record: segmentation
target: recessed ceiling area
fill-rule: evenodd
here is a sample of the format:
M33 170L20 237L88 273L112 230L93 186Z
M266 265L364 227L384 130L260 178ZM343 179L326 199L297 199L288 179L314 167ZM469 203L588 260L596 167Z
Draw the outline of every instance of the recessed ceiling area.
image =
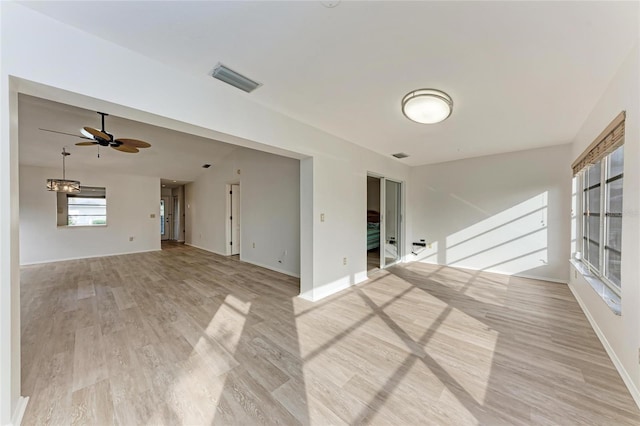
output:
M71 25L186 72L191 77L225 89L386 156L402 150L411 156L400 161L411 166L567 143L571 141L638 37L638 2L343 2L331 9L318 1L302 2L56 2L28 2L22 4ZM448 92L455 104L454 112L446 121L433 125L421 125L407 120L400 110L402 95L425 86ZM210 73L218 61L264 84L249 95L210 77Z
M80 130L84 125L100 129L100 118L96 112L31 96L20 94L18 106L19 120L19 160L21 165L61 168L61 150L64 146L71 154L67 159L67 170L99 170L123 174L164 177L170 185L178 185L194 180L206 170L201 167L206 162L214 166L237 149L246 149L234 145L127 119L110 114L105 120L105 128L116 137L140 139L149 142L152 146L134 154L120 152L108 147L88 146L76 146L75 143L86 141L81 138L43 131L38 128L47 129L80 135Z

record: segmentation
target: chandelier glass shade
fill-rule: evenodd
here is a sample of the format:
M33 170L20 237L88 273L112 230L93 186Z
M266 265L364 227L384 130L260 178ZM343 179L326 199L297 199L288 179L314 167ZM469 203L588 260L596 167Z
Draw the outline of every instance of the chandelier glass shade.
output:
M63 158L63 179L52 178L54 179L47 179L47 190L51 191L67 193L77 193L81 190L80 186L80 182L75 180L67 180L66 175L65 158L71 154L66 152L66 148L63 148L63 152L61 153Z
M411 92L404 96L402 100L402 113L409 119L415 122L423 124L434 124L445 120L451 115L453 107L453 102L450 96L444 92L434 89L420 89Z

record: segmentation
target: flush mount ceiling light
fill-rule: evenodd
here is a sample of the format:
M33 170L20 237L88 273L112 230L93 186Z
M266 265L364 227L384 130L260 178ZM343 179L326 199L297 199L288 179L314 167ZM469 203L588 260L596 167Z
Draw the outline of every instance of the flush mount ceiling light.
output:
M65 158L71 154L66 152L66 148L63 148L62 154L63 160L63 179L47 179L47 190L51 191L67 193L75 193L80 192L80 182L72 180L66 180Z
M415 122L423 124L434 124L443 121L451 115L453 106L453 102L450 96L444 92L434 89L419 89L408 93L402 100L402 113L409 119Z

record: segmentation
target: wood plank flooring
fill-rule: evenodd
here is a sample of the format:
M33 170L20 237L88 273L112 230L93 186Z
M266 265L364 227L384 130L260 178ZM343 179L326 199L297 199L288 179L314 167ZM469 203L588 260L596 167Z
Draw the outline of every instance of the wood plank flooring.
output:
M639 425L640 413L566 285L421 264L401 265L373 274L368 282L314 304L297 298L299 281L290 277L175 243L158 252L80 260L25 267L22 271L22 394L31 396L23 424L158 425L260 424L521 425L538 424Z

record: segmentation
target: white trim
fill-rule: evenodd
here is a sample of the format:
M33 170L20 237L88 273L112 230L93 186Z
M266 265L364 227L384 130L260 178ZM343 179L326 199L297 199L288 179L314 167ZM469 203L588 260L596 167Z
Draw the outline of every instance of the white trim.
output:
M506 276L510 276L537 280L558 283L567 285L569 281L566 279L560 279L548 277L533 275L517 273L511 273L498 270L490 269L486 270L467 266L456 265L446 264L442 264L436 261L427 260L433 255L430 255L425 258L417 260L409 260L405 263L411 263L415 262L449 267L454 268L485 272L497 274Z
M18 399L15 410L12 416L11 421L7 426L20 426L23 419L24 414L26 410L29 399L29 397L24 397L22 396Z
M217 251L202 247L194 244L188 243L185 242L184 244L188 246L189 246L215 254L226 257L229 256L225 253L222 253Z
M569 283L568 287L577 301L597 336L603 345L608 355L613 363L628 389L637 406L640 408L640 392L614 351L603 333L589 311L586 305L579 296L578 292L574 290L573 286Z
M305 293L301 293L298 297L312 302L316 302L320 300L331 296L349 288L365 283L368 279L366 273L357 273L354 278L356 280L353 282L346 278L341 279L333 282L313 289Z
M526 274L522 274L518 273L519 274L509 274L512 276L537 280L551 282L562 284L568 284L568 280L563 280L552 278L533 275ZM504 275L509 275L508 273Z
M28 266L41 264L52 263L74 260L88 259L92 258L105 257L125 255L144 253L148 252L161 251L161 249L148 249L150 250L145 250L129 252L115 253L100 254L96 255L75 257L57 259L53 259L33 262L21 263L20 266Z
M313 296L312 295L312 291L307 291L309 292L302 293L297 296L300 298L309 301L314 302Z
M284 274L290 276L297 278L300 278L300 274L296 273L275 267L252 261L249 261L245 259L240 259L241 262L247 263L260 267L267 269Z
M278 268L252 261L248 261L244 259L240 259L240 261L246 263L250 264L267 269L280 273L297 278L300 278L300 275L292 272L283 270ZM229 255L225 254L212 250L192 244L186 243L184 244L198 249L199 249L215 254L226 257L229 257Z

